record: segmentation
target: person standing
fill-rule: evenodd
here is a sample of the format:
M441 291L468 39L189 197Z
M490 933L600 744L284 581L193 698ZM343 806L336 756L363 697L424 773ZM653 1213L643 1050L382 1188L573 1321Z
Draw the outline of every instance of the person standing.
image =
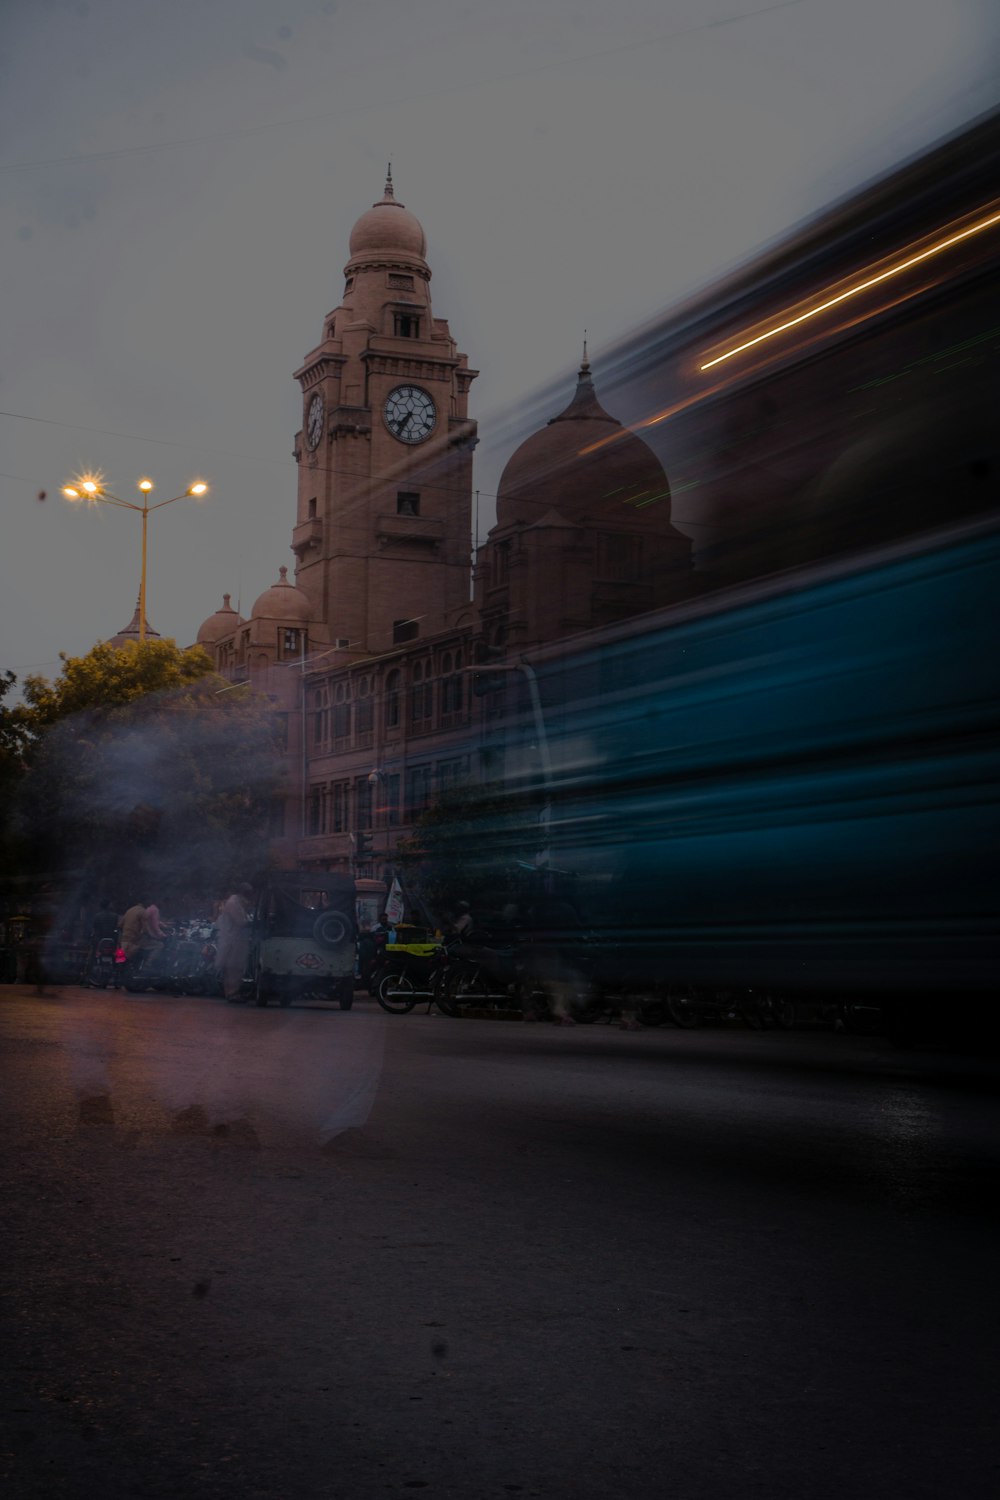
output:
M371 978L377 963L379 952L377 941L369 921L363 919L360 923L357 944L359 978L362 988L371 991Z
M453 933L461 940L466 940L471 932L473 925L470 902L465 901L459 901L456 908L456 915L452 928Z
M154 953L162 947L168 934L161 925L159 909L155 902L150 902L147 906L145 916L145 933L148 940L143 943L144 947L151 949Z
M30 911L25 972L26 982L34 985L36 996L49 997L59 992L47 988L49 981L47 962L55 924L55 896L51 885L43 884L33 899Z
M217 967L221 976L224 996L228 1002L239 998L248 960L253 889L247 884L241 884L223 903L218 919L218 935Z
M88 951L86 969L88 987L97 987L97 961L101 943L105 940L117 945L118 918L110 900L104 897L91 921L88 937ZM118 979L117 968L112 957L110 972L113 987L118 989Z
M131 964L141 951L144 939L147 935L146 916L148 901L146 897L142 897L123 913L120 924L121 943L127 962Z

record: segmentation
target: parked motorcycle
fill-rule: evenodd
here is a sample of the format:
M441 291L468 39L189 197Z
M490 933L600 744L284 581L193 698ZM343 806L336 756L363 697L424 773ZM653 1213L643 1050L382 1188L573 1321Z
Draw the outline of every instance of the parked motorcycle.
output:
M436 944L430 953L392 952L376 968L369 981L369 989L383 1009L394 1014L406 1014L422 1001L427 1000L428 1012L433 1004L445 1015L454 1016L459 1013L449 996L449 979L452 971L451 944Z
M445 1013L459 1015L464 1006L493 1007L497 1009L520 1008L524 989L519 945L514 937L477 931L470 934L453 948L444 987Z
M769 993L752 989L738 990L705 990L687 986L677 986L667 993L666 1008L671 1020L681 1029L690 1029L709 1021L725 1022L738 1020L752 1029L768 1029L778 1021L774 999Z
M125 987L130 993L157 992L178 995L205 995L215 993L218 987L216 933L210 923L195 922L168 929L166 939L158 950L143 949L126 967Z
M124 965L124 955L115 938L105 937L98 940L88 960L85 983L89 988L119 988L122 982L122 972Z

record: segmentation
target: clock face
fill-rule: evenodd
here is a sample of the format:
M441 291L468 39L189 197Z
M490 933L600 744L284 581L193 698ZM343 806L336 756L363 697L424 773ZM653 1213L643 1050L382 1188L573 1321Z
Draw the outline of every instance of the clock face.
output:
M324 404L322 396L317 393L313 397L308 409L307 424L307 440L310 448L315 449L322 435L323 427Z
M384 405L384 421L394 436L406 443L413 444L422 442L430 436L436 424L436 408L430 395L421 388L410 385L403 385L392 389Z

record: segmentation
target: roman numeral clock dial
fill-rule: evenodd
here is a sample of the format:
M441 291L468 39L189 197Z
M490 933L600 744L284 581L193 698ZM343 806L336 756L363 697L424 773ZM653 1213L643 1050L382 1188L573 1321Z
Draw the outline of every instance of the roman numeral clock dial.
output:
M409 385L395 387L389 394L384 405L384 421L390 432L401 441L410 444L416 444L424 441L431 435L436 424L436 409L432 397L421 388Z

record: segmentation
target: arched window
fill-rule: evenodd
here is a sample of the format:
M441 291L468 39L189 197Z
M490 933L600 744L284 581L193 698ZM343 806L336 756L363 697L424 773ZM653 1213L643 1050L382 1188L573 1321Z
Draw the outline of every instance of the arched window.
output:
M415 662L412 672L411 699L411 721L414 726L423 729L430 727L433 718L434 696L433 669L431 661Z
M332 727L334 740L341 742L350 739L351 729L351 719L352 707L346 685L342 682L336 685L334 696L333 719Z
M442 660L442 680L440 690L440 708L443 721L461 713L464 699L463 679L460 674L462 665L462 652L458 651L453 654L449 652L444 653Z
M331 728L330 717L330 694L329 685L325 683L313 693L313 736L316 746L324 745L329 741Z
M374 701L371 694L371 678L363 675L355 684L355 726L358 736L370 736L374 728Z
M398 728L400 723L400 697L401 675L399 669L394 669L387 674L385 688L385 725L387 730Z

